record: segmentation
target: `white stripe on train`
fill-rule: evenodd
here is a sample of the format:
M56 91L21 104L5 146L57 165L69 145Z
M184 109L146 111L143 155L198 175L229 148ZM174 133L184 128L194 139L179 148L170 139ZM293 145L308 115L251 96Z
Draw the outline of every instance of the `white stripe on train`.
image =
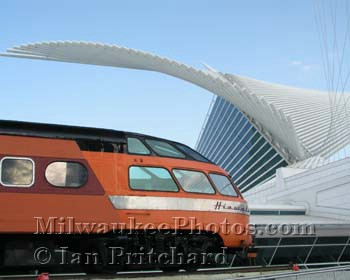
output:
M211 199L186 198L170 197L144 196L109 196L110 200L116 209L141 210L165 210L188 211L218 212L233 213L249 215L249 211L247 203L234 201Z

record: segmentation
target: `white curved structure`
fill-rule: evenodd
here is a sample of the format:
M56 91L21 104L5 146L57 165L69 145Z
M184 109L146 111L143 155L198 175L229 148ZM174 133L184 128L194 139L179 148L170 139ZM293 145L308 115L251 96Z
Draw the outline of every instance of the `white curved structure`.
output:
M308 90L267 83L235 75L229 75L218 72L209 67L205 71L197 69L167 58L137 50L112 45L84 42L44 42L18 46L7 50L2 56L47 60L137 69L161 72L190 82L210 91L234 104L283 157L290 164L316 155L326 157L332 154L349 143L349 135L347 117L349 110L349 106L340 104L337 108L336 115L332 115L330 102L327 93L312 90Z

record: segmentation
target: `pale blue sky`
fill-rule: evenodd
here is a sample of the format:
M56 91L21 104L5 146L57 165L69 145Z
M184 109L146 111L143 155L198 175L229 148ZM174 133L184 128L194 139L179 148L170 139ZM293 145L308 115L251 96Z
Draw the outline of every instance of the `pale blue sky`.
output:
M298 0L240 1L224 0L210 1L171 1L159 0L139 1L39 0L26 1L14 0L0 0L0 50L24 43L53 40L87 40L120 45L152 52L201 68L202 61L221 71L239 74L263 80L303 87L325 89L320 49L313 9L313 1ZM1 102L0 119L46 122L102 127L139 132L172 139L194 146L212 97L209 92L183 81L157 73L132 70L40 61L0 58L0 74Z

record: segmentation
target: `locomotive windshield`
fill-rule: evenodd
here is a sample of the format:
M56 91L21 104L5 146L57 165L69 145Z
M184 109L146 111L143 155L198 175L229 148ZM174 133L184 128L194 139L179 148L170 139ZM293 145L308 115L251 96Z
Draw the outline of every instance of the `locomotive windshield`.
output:
M216 188L221 194L231 196L237 197L238 195L238 194L231 182L226 176L218 174L212 173L209 175L213 182Z

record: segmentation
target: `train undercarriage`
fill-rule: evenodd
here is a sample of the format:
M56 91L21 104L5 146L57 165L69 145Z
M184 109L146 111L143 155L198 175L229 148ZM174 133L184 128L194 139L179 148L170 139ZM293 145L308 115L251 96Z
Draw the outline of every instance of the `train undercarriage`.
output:
M103 234L40 234L2 235L0 243L0 266L2 271L12 271L28 270L57 272L80 271L90 274L101 273L115 273L119 271L132 270L157 269L165 271L176 271L183 269L190 271L194 271L201 267L215 267L227 264L234 254L236 258L240 258L243 265L245 258L245 252L240 248L224 248L220 236L209 233L194 234L185 231L174 233L168 233L159 232L151 234L143 231L139 232L135 231L127 234L117 234L113 233Z

